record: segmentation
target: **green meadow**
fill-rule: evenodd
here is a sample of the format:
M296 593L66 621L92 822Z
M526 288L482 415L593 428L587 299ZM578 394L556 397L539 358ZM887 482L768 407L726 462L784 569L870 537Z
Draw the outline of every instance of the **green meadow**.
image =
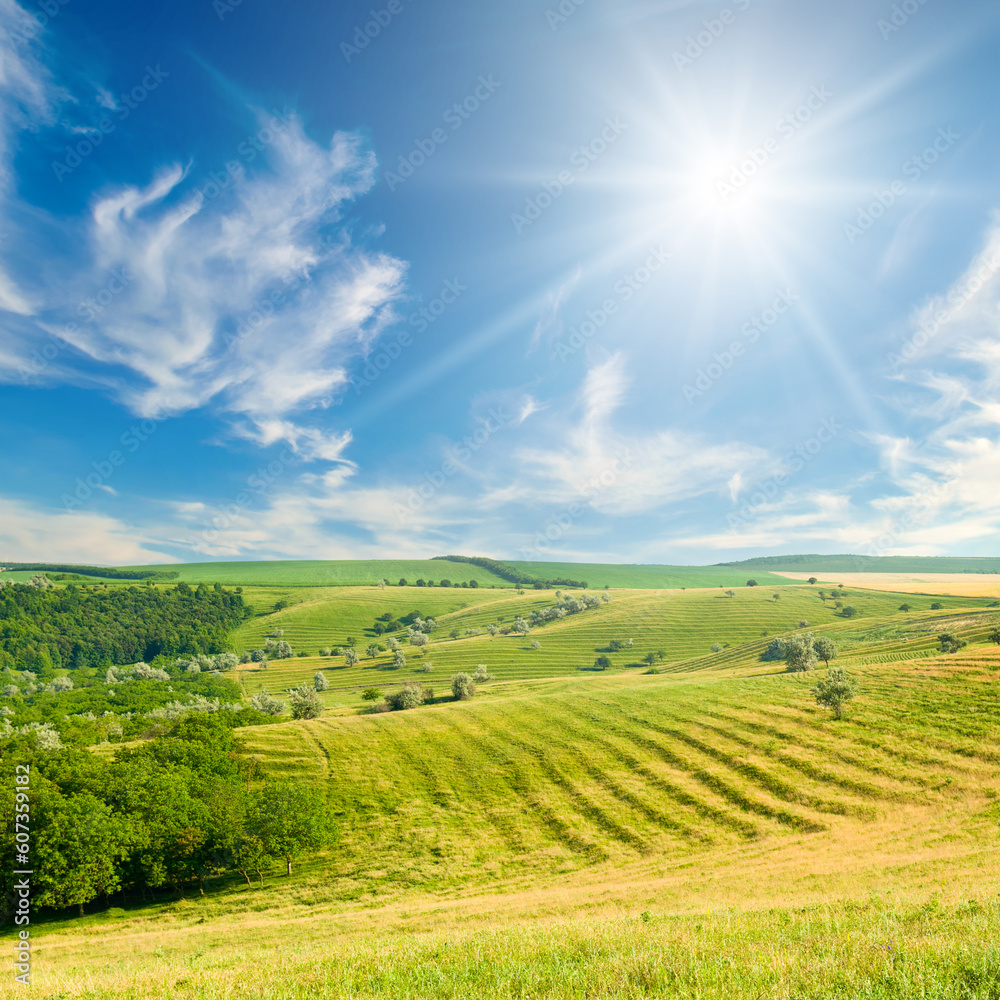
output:
M205 893L102 909L81 918L52 916L35 927L35 991L44 996L95 998L549 998L674 997L737 1000L828 998L996 1000L1000 995L1000 956L995 933L1000 911L1000 648L988 636L1000 621L996 598L914 595L793 583L724 587L628 587L578 566L591 585L611 584L611 602L534 627L528 636L485 633L555 603L556 591L316 585L310 563L299 578L240 584L254 614L231 635L234 649L256 648L279 631L300 656L238 668L245 699L265 687L278 696L323 671L330 683L321 718L244 728L239 736L265 773L325 788L336 833L332 846L296 864L291 877L278 865L253 889L235 874L208 881ZM817 704L810 690L826 670L794 674L760 656L774 638L806 630L832 638L861 691L839 720ZM375 619L386 613L436 618L429 644L419 650L397 632L407 663L394 670L389 652L367 657ZM435 689L432 702L408 711L376 712L360 695L368 687L387 694L412 679ZM468 702L451 698L450 676L482 663L493 676ZM318 651L351 642L362 656L356 666ZM946 631L966 640L966 648L945 656L936 637Z

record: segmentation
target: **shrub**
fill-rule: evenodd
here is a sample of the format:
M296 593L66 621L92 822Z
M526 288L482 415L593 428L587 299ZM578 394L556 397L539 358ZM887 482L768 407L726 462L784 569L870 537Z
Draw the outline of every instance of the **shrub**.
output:
M943 609L943 604L939 602L935 602L930 605L931 610L939 610Z
M424 664L415 668L415 672L428 673L433 672L433 663L429 661Z
M954 653L968 645L967 641L958 637L953 633L946 632L939 635L940 647L942 652L947 653Z
M319 650L319 656L329 656L333 653L331 647L324 647Z
M899 608L900 611L907 612L911 611L911 605L904 603Z
M496 636L500 630L496 624L487 624L486 629L487 633L492 637Z
M287 707L285 703L269 694L266 690L263 690L252 698L250 703L252 707L263 714L274 716L281 714Z
M717 642L711 646L711 652L716 653L720 652L724 649L723 645Z
M330 686L329 681L325 674L318 670L314 675L314 687L317 692L328 690Z
M428 635L418 632L410 636L410 645L417 647L422 647L427 645L429 641Z
M315 689L304 685L291 691L289 697L293 719L312 719L321 716L323 710L323 706L318 694Z
M806 620L803 619L798 622L798 628L806 628L810 626L810 623Z
M451 677L451 688L453 696L456 700L469 700L475 695L476 689L473 679L468 673L460 672Z
M760 657L762 661L769 662L785 659L786 651L787 641L781 638L776 638L772 640L767 649Z
M852 605L848 605L843 608L842 612L843 617L851 618L857 615L858 613L857 609Z
M423 704L429 694L420 683L410 681L405 683L401 691L390 694L385 697L385 701L393 711L398 711L411 709Z
M529 645L531 649L536 650L541 649L541 643L537 640L531 640Z
M364 690L361 696L364 701L377 701L381 696L381 692L374 688L371 687Z
M1000 627L995 627L988 633L987 637L990 641L999 645L1000 645Z
M476 684L489 682L495 679L493 675L489 673L487 665L483 664L478 664L472 679Z

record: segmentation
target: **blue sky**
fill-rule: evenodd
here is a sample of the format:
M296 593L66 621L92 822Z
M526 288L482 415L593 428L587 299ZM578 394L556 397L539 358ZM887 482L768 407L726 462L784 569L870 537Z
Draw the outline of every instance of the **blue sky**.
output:
M285 4L270 0L185 0L143 8L109 0L0 1L0 539L0 558L126 563L229 558L352 558L477 553L509 558L701 563L790 551L976 555L996 554L1000 417L1000 126L999 10L988 0L882 2L522 0L490 5L414 0Z

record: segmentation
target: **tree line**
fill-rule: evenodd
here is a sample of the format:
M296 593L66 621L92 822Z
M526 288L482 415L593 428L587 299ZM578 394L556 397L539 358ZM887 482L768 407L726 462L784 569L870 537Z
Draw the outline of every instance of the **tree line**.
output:
M144 586L89 587L70 584L63 588L15 583L0 587L0 668L25 669L43 676L53 669L107 666L153 660L159 656L221 652L229 647L228 633L250 614L240 593L200 584L196 589L182 582L171 588Z
M491 572L502 579L520 586L530 586L536 589L550 589L557 586L587 589L587 581L580 581L563 578L543 579L508 564L486 557L471 557L455 555L433 557L433 559L464 563L478 566Z
M5 921L13 912L13 871L26 867L15 859L16 766L30 764L30 864L34 907L59 910L73 907L79 913L99 899L108 906L116 899L146 900L204 890L206 880L236 874L251 887L277 868L291 875L294 860L331 842L333 832L325 799L321 791L301 782L264 780L254 759L244 752L225 716L194 716L178 721L166 735L134 748L122 748L110 761L88 752L70 748L42 752L27 738L4 740L0 772L0 825L4 827L0 897Z

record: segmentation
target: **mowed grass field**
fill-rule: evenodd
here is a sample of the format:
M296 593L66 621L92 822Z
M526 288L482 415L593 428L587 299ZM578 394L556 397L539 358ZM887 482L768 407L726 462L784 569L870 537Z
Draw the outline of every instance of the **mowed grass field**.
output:
M1000 727L996 725L1000 648L980 645L953 655L853 666L863 691L838 722L808 692L817 675L747 674L741 667L496 682L484 697L391 714L288 722L244 731L248 746L271 772L326 786L339 830L335 848L252 891L232 880L207 896L35 927L35 990L64 997L380 997L668 997L800 1000L807 998L995 998L1000 995L1000 958L996 938L1000 884Z
M330 710L357 711L362 707L361 692L370 686L385 692L417 679L444 694L457 671L473 672L482 663L501 681L564 676L591 676L598 655L609 657L612 672L643 672L647 654L663 654L654 667L658 670L740 669L752 672L781 670L784 665L762 664L758 658L774 637L801 631L800 620L813 632L832 636L846 661L887 662L935 652L941 631L954 631L968 639L982 641L1000 616L987 599L921 598L849 589L837 599L858 609L857 618L843 619L831 598L820 600L818 587L786 585L782 588L739 588L732 599L720 590L613 591L611 603L534 628L529 636L490 636L483 631L489 622L506 626L556 602L555 591L456 591L416 588L345 588L288 592L302 600L283 611L260 614L235 632L234 641L239 650L262 647L266 637L280 629L295 651L311 655L271 661L267 670L248 664L238 672L248 696L266 687L272 694L307 683L322 669L332 688L321 696ZM389 610L396 617L417 611L439 623L423 650L408 646L403 632L399 633L407 665L396 671L390 651L370 659L364 651L371 642L387 643L370 632L376 617ZM362 662L350 668L342 656L318 657L319 649L343 647L353 638ZM263 613L273 605L281 591L247 591L245 595ZM609 653L609 642L632 639L633 648ZM941 611L930 611L933 602L943 604ZM711 653L713 643L724 646L721 652ZM469 628L480 630L477 636L464 635ZM908 613L898 610L903 602L910 604Z

